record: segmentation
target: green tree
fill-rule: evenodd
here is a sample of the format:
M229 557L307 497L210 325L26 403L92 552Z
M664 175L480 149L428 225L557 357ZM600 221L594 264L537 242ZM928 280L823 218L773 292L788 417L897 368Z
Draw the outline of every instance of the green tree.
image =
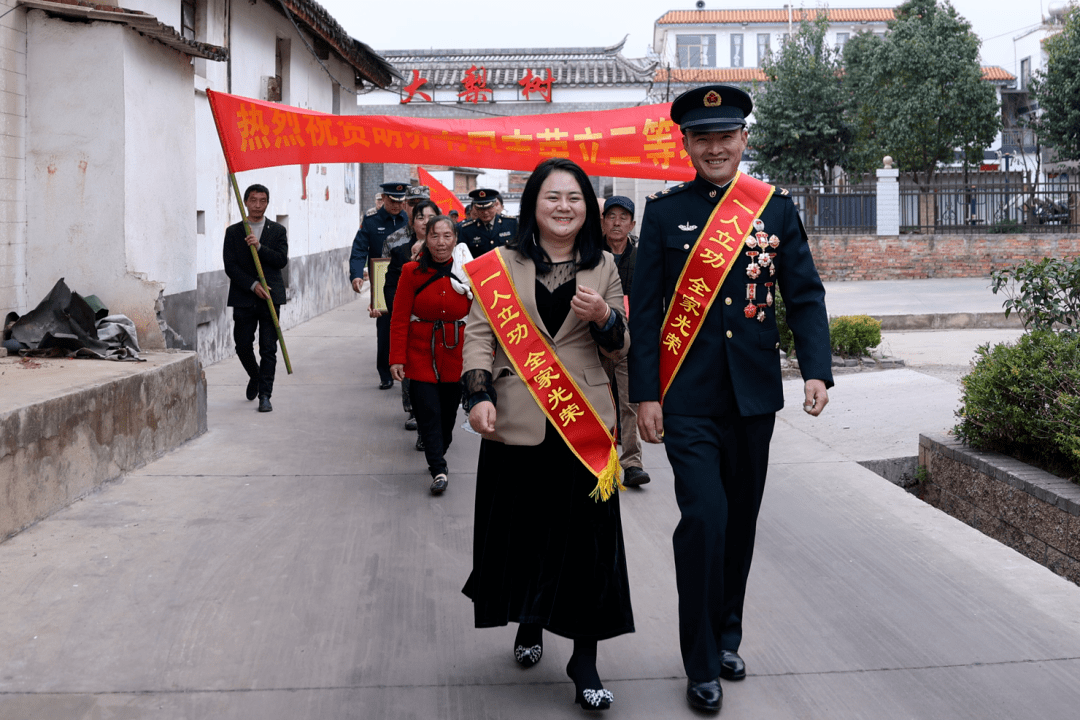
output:
M968 22L945 0L909 0L896 9L896 16L883 38L861 33L844 46L845 85L850 93L852 120L856 136L849 171L868 172L879 166L882 157L891 154L900 170L909 173L921 189L928 190L939 163L952 162L958 150L967 158L981 157L982 151L991 144L1001 124L995 89L982 79L978 39Z
M822 13L812 22L803 19L798 30L781 48L761 64L769 81L755 84L755 124L751 127L749 144L754 154L755 170L775 182L831 186L834 169L844 165L852 133L842 111L846 96L841 84L841 67L839 55L825 40L828 23L827 15Z
M1035 73L1031 83L1032 95L1037 101L1042 113L1039 119L1041 139L1046 145L1054 147L1060 160L1080 160L1080 10L1073 8L1066 16L1063 31L1045 39L1044 44L1048 59L1046 69Z

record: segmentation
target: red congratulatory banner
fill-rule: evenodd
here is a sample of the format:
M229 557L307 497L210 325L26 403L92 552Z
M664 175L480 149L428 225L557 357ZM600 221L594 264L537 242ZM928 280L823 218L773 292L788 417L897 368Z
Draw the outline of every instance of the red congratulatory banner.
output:
M326 114L207 90L230 172L285 165L361 162L464 166L529 171L548 157L570 158L592 175L681 181L694 178L694 172L682 145L680 132L670 119L670 103L603 111L476 119L425 119L405 117Z

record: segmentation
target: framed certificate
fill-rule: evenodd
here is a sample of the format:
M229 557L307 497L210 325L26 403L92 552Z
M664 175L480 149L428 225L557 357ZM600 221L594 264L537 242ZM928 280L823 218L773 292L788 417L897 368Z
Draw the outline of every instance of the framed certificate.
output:
M389 267L390 258L373 258L369 260L368 276L370 283L370 295L371 299L369 307L384 313L388 311L384 292L387 271Z

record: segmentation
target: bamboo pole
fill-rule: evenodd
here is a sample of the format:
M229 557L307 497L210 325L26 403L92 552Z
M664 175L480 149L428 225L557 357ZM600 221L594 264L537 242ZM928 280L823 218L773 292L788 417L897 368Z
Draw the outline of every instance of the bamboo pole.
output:
M259 281L268 296L266 300L276 332L281 349L287 373L292 374L292 369L284 338L280 326L277 314L269 290L255 245L248 245L253 258ZM251 230L247 220L247 210L242 200L235 174L230 172L229 176L240 211L245 231L245 237L251 234Z

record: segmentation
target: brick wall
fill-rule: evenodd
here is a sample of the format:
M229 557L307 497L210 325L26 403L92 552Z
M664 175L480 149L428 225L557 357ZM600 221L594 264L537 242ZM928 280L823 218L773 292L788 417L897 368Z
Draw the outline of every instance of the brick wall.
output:
M1070 259L1080 256L1080 236L1043 234L1031 235L986 234L956 235L912 235L894 236L856 235L811 235L809 241L818 270L824 281L917 279L922 278L987 277L995 270L1013 266L1025 260L1037 260L1047 257Z
M919 434L919 466L927 469L926 480L917 487L917 494L921 499L1033 560L1074 583L1080 584L1080 486L1001 454L969 448L952 436Z

